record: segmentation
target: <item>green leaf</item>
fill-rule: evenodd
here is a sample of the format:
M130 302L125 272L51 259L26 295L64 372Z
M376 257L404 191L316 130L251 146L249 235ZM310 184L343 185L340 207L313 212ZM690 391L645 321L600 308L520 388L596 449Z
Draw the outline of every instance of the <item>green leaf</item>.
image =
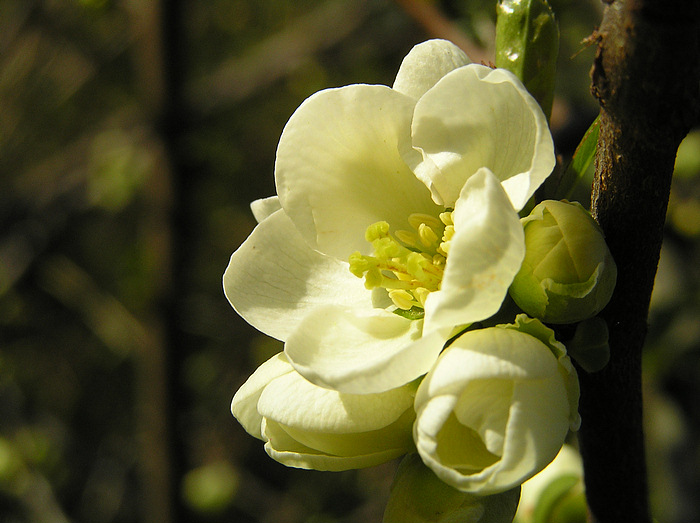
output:
M577 185L584 176L594 157L596 151L599 133L599 117L597 117L588 129L577 147L574 153L573 157L562 176L554 199L570 199L573 192Z

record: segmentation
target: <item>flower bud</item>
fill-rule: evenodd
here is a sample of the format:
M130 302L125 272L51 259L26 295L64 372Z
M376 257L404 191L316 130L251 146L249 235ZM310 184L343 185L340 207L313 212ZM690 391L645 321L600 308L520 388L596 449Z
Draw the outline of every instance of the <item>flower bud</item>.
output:
M548 323L574 323L593 317L601 311L611 298L616 281L617 269L602 232L589 213L579 204L574 202L547 200L537 205L529 215L521 220L525 233L526 253L523 263L510 288L510 294L519 307L528 314Z
M516 523L533 523L545 521L555 523L569 523L586 521L586 502L583 483L583 468L581 458L577 450L569 445L564 445L558 455L545 469L522 485L522 492L515 520Z
M504 492L520 484L541 470L556 456L569 430L576 430L581 422L577 411L579 392L577 376L563 345L555 340L553 332L538 321L519 315L514 324L469 331L458 338L443 352L418 389L415 404L417 416L413 431L416 447L423 461L441 479L460 491L483 495Z
M346 394L317 386L307 381L291 366L283 352L261 365L236 393L232 402L232 413L249 433L265 442L265 450L272 458L285 465L298 468L338 471L372 466L398 457L413 449L411 427L414 419L413 402L415 387L413 383L381 393L369 394Z
M505 68L516 74L539 104L549 119L553 102L556 64L559 47L559 33L558 26L551 8L545 0L501 0L497 6L496 45L495 65L500 68Z

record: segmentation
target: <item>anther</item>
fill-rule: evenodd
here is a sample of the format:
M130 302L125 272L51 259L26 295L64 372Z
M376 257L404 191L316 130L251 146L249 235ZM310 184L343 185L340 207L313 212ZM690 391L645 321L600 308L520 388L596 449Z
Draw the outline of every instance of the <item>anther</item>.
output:
M412 294L405 290L392 290L387 293L395 305L399 308L404 310L408 310L412 308L415 304L415 300Z
M434 245L439 239L437 235L433 229L424 223L421 223L418 229L419 236L422 244L426 247L430 247Z
M452 211L445 211L447 212L440 213L439 217L442 223L447 226L454 225L452 218Z
M414 213L408 216L408 220L409 224L415 229L418 230L422 223L434 229L441 229L442 225L438 219L433 216L427 214L421 213Z
M420 249L420 240L417 234L413 232L404 230L399 230L395 232L396 238L409 248Z

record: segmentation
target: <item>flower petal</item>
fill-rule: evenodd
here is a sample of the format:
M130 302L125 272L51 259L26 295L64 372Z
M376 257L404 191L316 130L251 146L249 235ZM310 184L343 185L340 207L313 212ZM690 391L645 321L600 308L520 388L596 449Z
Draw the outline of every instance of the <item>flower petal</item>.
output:
M410 385L382 393L361 395L343 394L311 384L297 373L292 372L272 381L265 389L258 402L258 409L264 420L262 433L267 442L265 449L273 458L289 466L322 470L343 470L373 465L392 459L412 449L411 429L415 416L412 408L414 387Z
M416 45L403 60L392 89L417 99L419 98L444 76L451 71L472 62L469 57L456 45L446 40L434 39Z
M506 434L501 461L490 468L483 471L480 476L484 486L493 485L513 485L521 483L541 470L552 461L559 451L569 430L569 404L565 388L562 380L549 379L516 384ZM527 476L522 474L528 470Z
M407 156L408 163L431 190L436 201L450 207L454 205L466 180L481 167L488 167L503 184L515 209L520 210L537 188L551 172L555 164L553 143L546 119L537 103L513 74L503 69L492 69L480 65L473 64L451 71L417 102L413 120L413 145L422 152L425 161L413 165Z
M348 393L361 394L380 392L404 385L427 372L437 357L449 335L444 329L421 337L422 321L412 321L381 309L367 311L351 310L338 306L329 306L316 309L307 315L297 329L290 335L285 346L285 352L293 366L308 380L320 386Z
M310 246L345 261L355 250L371 255L371 246L365 239L365 230L373 223L383 220L400 229L409 227L407 218L410 213L421 212L435 215L439 209L432 201L428 190L414 175L402 158L402 154L416 162L420 155L410 145L410 126L414 100L385 86L371 85L352 85L318 92L305 101L291 117L284 130L278 147L275 174L278 193L282 207Z
M416 397L416 407L433 397L443 395L461 395L465 382L496 378L514 381L529 379L539 380L547 377L558 371L558 360L544 343L533 336L511 329L503 329L499 327L469 331L457 338L441 355L435 366L422 382Z
M363 282L349 272L348 264L314 251L304 241L284 212L280 210L274 213L257 226L248 238L232 256L223 278L225 294L236 311L253 326L272 337L283 340L290 334L305 315L316 307L329 302L341 304L350 308L372 308L372 296L364 287Z
M258 401L264 388L274 379L288 373L296 373L283 353L278 353L260 366L238 390L232 399L231 410L233 415L241 424L248 433L259 439L263 439L261 432L262 417L259 413L257 407Z
M409 449L403 447L382 449L365 454L346 456L331 455L304 445L293 438L276 422L266 420L263 424L263 434L266 439L265 450L270 457L286 466L324 471L340 471L370 467L392 460L406 453Z
M488 169L482 168L466 182L453 213L455 233L452 239L441 289L429 295L426 302L425 330L429 332L438 327L466 324L486 319L498 311L517 272L525 255L524 234L518 217L500 183Z
M271 196L273 197L264 198L253 201L250 205L251 210L257 222L260 223L265 219L281 208L278 196Z
M314 385L295 372L291 372L271 381L265 388L257 404L258 411L264 417L301 431L329 434L361 433L380 429L392 424L408 409L412 407L414 396L414 388L410 385L375 394L347 394Z

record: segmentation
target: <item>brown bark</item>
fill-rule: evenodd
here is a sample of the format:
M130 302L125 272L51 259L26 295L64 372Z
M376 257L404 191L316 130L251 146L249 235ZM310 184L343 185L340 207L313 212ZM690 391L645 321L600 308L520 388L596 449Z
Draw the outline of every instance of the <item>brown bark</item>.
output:
M593 374L580 371L582 427L579 434L591 520L602 523L650 522L649 515L642 421L641 361L649 303L658 261L676 151L681 140L698 120L700 73L700 3L696 0L608 0L601 26L597 33L598 45L592 73L592 91L601 104L601 122L592 199L592 212L602 227L618 267L618 283L611 302L602 314L610 328L611 361L603 371Z

